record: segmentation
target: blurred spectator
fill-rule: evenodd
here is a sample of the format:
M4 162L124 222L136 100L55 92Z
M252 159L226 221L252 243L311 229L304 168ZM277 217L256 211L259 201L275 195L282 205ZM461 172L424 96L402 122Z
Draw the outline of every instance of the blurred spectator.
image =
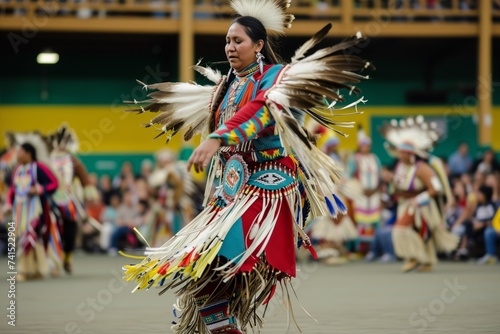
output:
M483 239L486 234L486 228L491 225L496 213L497 207L492 201L492 188L487 186L481 186L477 195L478 203L475 211L473 216L473 220L472 231L469 232L469 235L473 237L473 242L477 243L479 238ZM477 263L486 263L490 261L492 255L487 253Z
M153 169L153 163L152 161L148 159L144 159L141 163L140 177L141 177L147 180L149 176L150 176Z
M480 264L493 264L498 261L497 252L497 243L500 239L500 211L497 205L497 210L492 222L491 226L487 227L484 232L484 238L486 254L477 262Z
M111 236L111 246L107 252L111 255L115 255L120 248L123 248L123 244L124 238L126 242L126 240L133 228L138 226L139 211L136 205L134 205L132 192L130 190L126 190L123 194L123 199L122 204L118 207L116 215L116 227Z
M113 188L118 189L122 191L128 188L134 184L135 178L132 165L130 161L125 161L122 165L120 173L113 178Z
M392 238L392 229L397 217L397 203L396 199L389 195L389 184L385 180L387 179L386 175L391 172L386 167L382 167L381 173L383 182L381 183L382 199L383 208L381 218L382 227L376 230L374 239L370 246L370 252L365 256L365 261L372 261L379 257L380 262L391 262L396 261L397 258L394 249Z
M149 222L153 219L153 214L149 203L147 199L143 199L141 200L140 200L137 206L138 206L138 217L136 223L136 225L140 231L143 226L147 226Z
M327 12L329 8L329 5L326 0L318 0L316 4L316 9L318 14L315 17L318 19L327 19L328 17Z
M98 188L98 177L96 173L89 173L88 176L88 181L90 184L91 185L97 188Z
M458 148L456 152L451 155L448 161L449 172L451 177L459 176L469 171L471 167L473 162L471 157L469 156L468 151L469 149L467 143L461 143Z
M111 235L116 228L117 211L120 205L121 199L118 193L113 193L110 198L110 204L106 206L104 210L101 215L100 220L102 224L100 239L100 246L102 250L108 250L110 246Z
M500 172L500 165L496 159L494 153L493 149L489 149L483 154L482 158L481 158L475 162L472 168L472 172L475 173L479 172L485 174L492 173L496 173Z
M465 222L468 222L473 212L472 206L468 211L467 202L467 191L464 182L460 179L456 179L453 184L453 193L455 200L452 206L448 207L446 213L447 225L450 226L452 233L458 236L462 241L455 255L455 260L463 259L468 257L468 251L466 243L463 239L465 234Z
M462 238L455 259L466 257L467 258L470 253L477 254L477 247L482 241L482 237L475 241L480 241L478 242L474 242L474 238L478 237L478 234L473 232L473 217L478 204L478 197L479 189L485 184L485 175L481 173L475 173L473 182L468 174L462 175L461 179L463 183L464 187L467 191L467 197L465 207L458 219L456 220L451 229L454 234L462 236Z
M89 252L100 252L99 241L98 242L99 231L97 226L95 226L88 221L87 221L82 224L82 247L84 251ZM98 198L93 200L87 201L86 205L86 209L88 216L92 218L95 223L99 222L102 214L106 206L102 202L101 195L99 192Z
M460 176L460 180L463 184L465 188L467 194L470 194L473 190L473 184L472 179L470 174L466 173Z
M461 0L460 3L460 9L463 10L475 9L476 7L476 5L475 0Z
M104 204L104 205L109 206L110 204L111 197L117 193L117 192L114 188L113 190L111 179L109 175L105 174L101 176L99 184L99 189L102 195L102 200Z
M453 183L453 195L455 199L455 205L457 209L458 207L459 213L460 214L462 213L465 208L467 204L467 190L465 185L461 179L456 179Z
M96 199L91 200L87 201L86 206L87 211L89 216L93 218L98 221L99 221L102 213L105 208L105 206L102 201L102 196L99 194L98 198Z
M485 180L485 185L491 187L492 189L492 202L499 204L500 199L499 196L500 180L500 176L497 174L490 173L486 175Z
M151 191L146 179L145 179L141 177L136 180L135 185L134 199L134 203L138 203L139 201L143 200L147 201L150 197L151 195Z

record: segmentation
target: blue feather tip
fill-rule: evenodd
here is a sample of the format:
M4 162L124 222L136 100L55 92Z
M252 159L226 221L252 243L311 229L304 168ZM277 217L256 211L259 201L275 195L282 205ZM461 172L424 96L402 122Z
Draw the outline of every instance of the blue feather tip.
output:
M343 202L339 197L334 194L331 195L334 197L337 207L342 214L348 213L347 212L347 208Z
M332 216L336 216L336 211L333 204L328 197L324 196L326 197L324 197L327 205L327 207L329 211Z

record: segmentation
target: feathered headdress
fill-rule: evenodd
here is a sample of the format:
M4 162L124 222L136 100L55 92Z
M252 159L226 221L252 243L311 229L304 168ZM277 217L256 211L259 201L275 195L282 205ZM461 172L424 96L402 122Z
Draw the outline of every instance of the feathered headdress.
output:
M357 140L357 142L359 146L364 145L371 145L371 138L367 136L367 135L362 126L360 124L358 127Z
M285 12L290 6L291 0L231 0L230 5L240 16L250 16L259 20L264 26L269 34L283 34L285 28L291 28L291 24L295 17L291 14Z
M401 150L413 153L423 158L427 158L430 152L440 137L440 133L438 131L436 122L426 122L421 114L420 115L415 118L402 119L398 121L393 119L382 127L380 131L382 135L387 141L386 148L390 154L395 154L395 150Z
M49 138L38 131L24 132L18 132L7 131L5 134L5 141L9 148L19 148L22 144L27 143L31 144L36 150L37 160L43 162L47 163L49 160L50 147L50 143Z
M63 123L56 131L49 133L49 141L52 145L52 149L56 149L67 150L68 152L75 153L79 150L79 143L78 138L74 130L70 128L67 124Z

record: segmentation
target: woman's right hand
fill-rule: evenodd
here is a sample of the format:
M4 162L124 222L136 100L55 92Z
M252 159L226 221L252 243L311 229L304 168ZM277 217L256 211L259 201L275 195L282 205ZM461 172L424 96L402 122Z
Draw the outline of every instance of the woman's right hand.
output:
M4 217L10 217L12 212L12 206L8 205L6 205L4 206L2 212L3 210Z
M214 138L210 138L205 141L197 148L193 152L188 162L187 170L190 171L191 167L194 166L196 172L198 173L203 171L208 165L212 156L216 153L219 148L221 144L219 140Z
M32 185L34 186L31 186L30 191L29 189L28 195L31 197L38 195L38 191L36 186Z

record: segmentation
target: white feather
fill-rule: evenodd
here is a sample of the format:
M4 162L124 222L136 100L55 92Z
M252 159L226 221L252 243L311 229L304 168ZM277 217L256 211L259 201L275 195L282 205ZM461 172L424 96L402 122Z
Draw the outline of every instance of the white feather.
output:
M212 69L213 68L208 67L204 67L196 65L194 68L197 72L203 75L208 79L214 83L219 83L222 78L222 75L220 71Z
M230 4L233 9L239 14L243 16L250 16L259 20L264 26L268 30L279 33L284 33L284 26L287 15L283 11L276 0L232 0Z
M396 147L402 144L411 144L417 151L426 152L432 150L435 142L439 139L439 135L436 130L431 128L421 115L418 115L415 119L411 118L404 120L400 120L399 124L395 119L392 119L385 133L385 139Z

